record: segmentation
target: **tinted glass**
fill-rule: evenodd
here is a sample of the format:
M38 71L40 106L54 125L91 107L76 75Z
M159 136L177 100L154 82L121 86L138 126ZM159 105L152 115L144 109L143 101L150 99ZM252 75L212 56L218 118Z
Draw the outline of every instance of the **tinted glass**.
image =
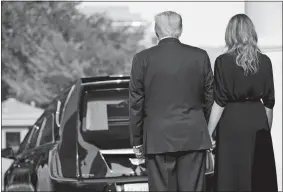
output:
M74 86L72 86L69 91L68 91L61 96L63 97L60 97L61 107L60 105L59 118L59 124L61 124L62 118L64 116L64 112L66 107L66 105L73 90L74 90ZM55 122L54 129L54 137L55 141L61 140L60 139L60 128L62 127L58 127Z
M34 148L35 147L36 147L37 140L39 135L39 131L40 127L38 126L41 126L42 122L41 120L41 122L34 126L33 134L32 135L30 141L30 145L27 147L30 149Z
M52 131L54 127L54 117L52 113L51 115L47 116L45 120L42 125L40 138L39 145L41 145L52 142L53 140L53 135Z
M28 143L33 131L33 128L30 128L24 139L20 145L19 149L17 153L19 154L23 152L27 147Z
M101 149L109 149L130 148L129 129L129 122L128 99L128 90L114 90L110 91L103 91L91 92L86 95L85 94L83 112L84 112L83 123L83 132L87 132L89 134L83 134L84 138L89 142L97 147Z

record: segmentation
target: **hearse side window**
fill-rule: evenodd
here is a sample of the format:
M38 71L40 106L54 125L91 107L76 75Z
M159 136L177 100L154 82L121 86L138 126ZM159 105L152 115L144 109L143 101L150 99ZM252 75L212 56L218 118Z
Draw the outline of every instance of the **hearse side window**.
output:
M87 132L83 136L85 141L92 144L101 149L111 149L126 148L130 148L129 129L128 92L127 88L120 90L111 90L86 92L84 97L83 112L83 132Z
M29 142L34 130L34 127L30 127L28 132L25 137L22 143L21 143L18 151L17 154L19 154L23 153L28 146Z
M42 120L35 124L33 128L34 129L33 132L32 137L31 135L30 143L28 147L30 149L34 149L32 148L36 147L38 136L39 136L40 128L44 120L43 118Z
M42 125L40 132L41 132L39 138L38 144L39 146L44 144L49 143L53 141L53 137L54 121L54 116L55 115L51 114L45 118L45 120Z
M73 86L60 95L56 103L56 111L54 117L54 128L53 132L54 136L54 141L59 141L60 139L60 126L64 111L64 108L66 104L70 94L71 94L74 87L74 84Z
M75 85L74 85L70 88L70 92L69 90L68 94L64 100L65 101L61 103L60 116L60 121L59 119L60 125L64 116L66 107L68 102L75 87ZM55 138L56 142L58 139L59 141L62 134L61 131L62 131L62 127L60 127L58 131L58 132L53 133L55 134Z

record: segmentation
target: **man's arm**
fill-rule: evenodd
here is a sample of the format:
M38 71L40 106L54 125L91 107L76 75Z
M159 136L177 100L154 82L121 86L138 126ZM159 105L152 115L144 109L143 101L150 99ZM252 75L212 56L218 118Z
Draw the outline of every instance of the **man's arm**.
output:
M133 59L129 87L129 101L130 123L130 131L131 145L134 146L139 146L143 144L143 129L144 107L144 81L143 83L144 77L144 69L143 62L136 54Z
M204 63L205 71L204 69L205 74L204 85L204 100L203 104L204 114L207 122L208 122L212 107L213 103L213 87L214 81L213 74L209 57L207 53L205 53Z

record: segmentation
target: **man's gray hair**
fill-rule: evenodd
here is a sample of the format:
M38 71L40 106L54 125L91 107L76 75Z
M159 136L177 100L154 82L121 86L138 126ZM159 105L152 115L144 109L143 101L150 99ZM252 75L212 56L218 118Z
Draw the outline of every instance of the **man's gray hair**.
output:
M182 30L182 18L178 13L171 11L166 11L161 13L160 13L155 16L155 29L156 35L160 38L167 36L178 38L181 36Z

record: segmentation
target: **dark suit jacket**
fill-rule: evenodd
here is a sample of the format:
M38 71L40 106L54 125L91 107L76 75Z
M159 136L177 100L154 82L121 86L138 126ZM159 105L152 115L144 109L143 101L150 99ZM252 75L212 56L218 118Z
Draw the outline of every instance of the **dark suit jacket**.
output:
M130 126L131 144L135 146L143 144L146 154L155 154L169 152L209 149L211 144L207 127L207 122L213 102L213 75L209 58L206 52L202 49L183 44L178 39L172 38L167 38L160 41L158 45L136 54L133 59L129 89L130 121Z

